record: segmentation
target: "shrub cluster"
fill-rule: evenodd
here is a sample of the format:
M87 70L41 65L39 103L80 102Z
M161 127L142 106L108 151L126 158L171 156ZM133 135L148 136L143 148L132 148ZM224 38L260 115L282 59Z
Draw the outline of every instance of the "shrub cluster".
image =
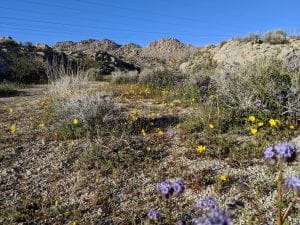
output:
M288 42L287 38L287 34L285 31L281 30L277 30L275 31L271 31L267 32L262 36L258 34L254 33L251 33L245 37L239 37L234 39L242 43L249 43L247 42L256 43L261 43L278 44L284 44Z

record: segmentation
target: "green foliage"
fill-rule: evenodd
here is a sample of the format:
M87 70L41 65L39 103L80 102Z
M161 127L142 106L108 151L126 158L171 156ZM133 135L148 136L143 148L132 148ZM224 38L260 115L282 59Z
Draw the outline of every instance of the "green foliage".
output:
M200 93L199 89L196 85L185 83L186 84L179 85L175 87L172 89L170 94L165 98L168 100L179 100L183 102L186 102L193 103L198 101L200 96Z
M20 92L18 90L19 86L17 84L13 83L12 83L2 82L4 83L0 83L0 97L7 97L11 96L16 95Z
M291 89L291 74L286 71L281 62L277 61L259 61L252 64L234 74L228 75L225 77L219 77L214 80L216 87L216 98L214 98L215 104L219 104L220 106L224 107L224 111L231 111L236 118L243 118L248 115L251 114L261 115L262 117L267 116L279 117L284 111L284 107L286 104L287 100L295 97Z
M61 140L77 139L80 138L85 137L87 133L87 128L82 125L72 125L74 124L64 122L56 127L54 131L55 137Z
M11 80L21 83L38 83L45 82L47 77L42 75L45 74L45 63L42 58L37 57L29 54L21 53L12 53L8 56L9 58L10 63L11 61L11 65L10 67L12 71L12 76Z

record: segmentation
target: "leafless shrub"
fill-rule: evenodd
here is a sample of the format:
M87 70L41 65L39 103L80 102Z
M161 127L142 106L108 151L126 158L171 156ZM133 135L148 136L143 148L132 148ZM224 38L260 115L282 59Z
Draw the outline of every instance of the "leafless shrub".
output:
M50 94L53 99L71 97L69 96L79 95L86 92L89 85L89 78L87 74L82 67L78 66L74 66L69 62L65 63L64 61L60 61L55 58L50 64L48 61L47 65L46 70L48 78L50 84L49 91Z
M236 40L242 43L261 43L262 41L262 39L260 35L255 33L251 33L246 36L244 37L238 37L233 40Z
M264 34L263 41L267 43L274 44L283 44L287 42L287 35L285 31L281 30L276 30L278 31L270 31Z

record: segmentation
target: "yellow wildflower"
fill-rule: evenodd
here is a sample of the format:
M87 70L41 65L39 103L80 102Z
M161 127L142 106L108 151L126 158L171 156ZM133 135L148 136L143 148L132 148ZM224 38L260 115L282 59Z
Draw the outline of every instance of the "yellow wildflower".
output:
M145 138L146 134L146 133L144 129L142 129L141 132L142 136L144 136Z
M251 122L255 122L256 118L254 115L252 115L248 117L248 120Z
M42 123L37 126L40 128L44 128L46 126L44 125L46 124Z
M72 147L76 144L75 143L74 141L70 141L68 144L68 147Z
M209 128L212 129L214 129L214 125L213 124L209 124Z
M10 126L10 131L13 135L15 133L17 129L16 124L14 124Z
M251 134L254 135L259 131L255 128L251 128L250 131Z
M150 92L148 88L146 88L144 92L146 93L144 94L150 94Z
M228 180L228 176L222 174L222 175L219 176L219 180L223 181L224 182Z
M197 146L196 150L200 153L204 152L206 150L206 146L200 145L198 146Z
M265 124L263 122L258 122L258 127L261 127Z
M78 224L77 221L73 221L71 225L77 225Z
M8 112L11 113L13 112L13 108L8 108Z
M146 149L147 151L151 151L151 147L148 146Z
M276 126L277 125L277 121L273 119L270 119L269 122L270 126Z
M164 134L164 132L159 128L158 127L157 132L159 137L162 137Z
M156 117L156 113L152 112L151 111L150 117L151 119L155 119Z
M75 125L78 125L79 124L79 120L76 118L74 118L72 122L74 126Z
M140 111L137 109L133 109L131 112L131 116L136 117L140 115Z
M295 126L294 125L290 125L289 128L291 129L295 129Z

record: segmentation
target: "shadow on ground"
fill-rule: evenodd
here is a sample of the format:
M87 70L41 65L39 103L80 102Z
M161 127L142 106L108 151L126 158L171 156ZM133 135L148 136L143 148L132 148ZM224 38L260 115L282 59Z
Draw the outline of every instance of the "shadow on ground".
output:
M176 126L180 121L178 117L170 115L165 115L167 116L163 116L153 119L144 117L137 120L133 122L130 128L131 133L140 133L141 129L145 129L147 132L156 128L165 129L172 126Z
M0 98L14 97L21 96L29 96L29 94L27 92L15 90L0 90Z

